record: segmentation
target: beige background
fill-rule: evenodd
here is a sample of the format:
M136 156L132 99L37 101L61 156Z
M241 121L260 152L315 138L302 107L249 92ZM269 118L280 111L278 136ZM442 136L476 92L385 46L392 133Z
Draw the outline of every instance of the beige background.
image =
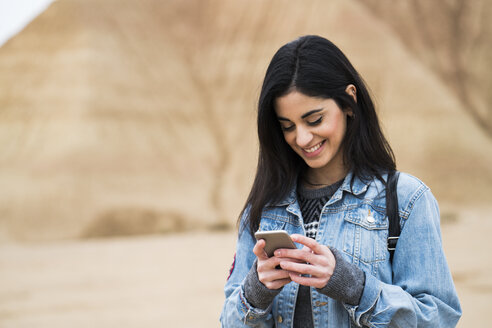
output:
M265 69L274 52L283 44L303 34L319 34L332 40L346 53L372 89L386 133L396 154L399 169L414 174L430 186L441 206L443 242L465 313L459 327L477 327L491 305L490 246L492 199L492 153L491 38L491 1L398 1L269 1L162 1L58 0L0 49L0 272L0 327L162 327L216 327L223 298L222 289L235 250L235 221L251 185L256 163L255 106Z

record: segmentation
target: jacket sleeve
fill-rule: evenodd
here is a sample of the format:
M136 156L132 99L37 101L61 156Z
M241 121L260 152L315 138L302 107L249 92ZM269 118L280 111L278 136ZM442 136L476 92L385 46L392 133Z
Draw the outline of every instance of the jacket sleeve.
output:
M393 284L385 284L370 274L366 273L366 281L364 289L359 305L355 306L345 305L354 323L360 327L366 326L373 327L455 327L461 315L461 309L450 271L447 264L443 250L440 229L439 209L436 200L428 188L424 184L412 197L409 214L401 233L393 259Z
M250 233L249 227L244 223L249 211L246 210L240 222L239 233L236 249L235 263L224 289L225 295L225 300L220 319L222 327L273 327L273 317L271 313L271 305L264 310L256 308L249 304L245 296L244 287L245 278L254 263L256 257L252 251L256 242Z

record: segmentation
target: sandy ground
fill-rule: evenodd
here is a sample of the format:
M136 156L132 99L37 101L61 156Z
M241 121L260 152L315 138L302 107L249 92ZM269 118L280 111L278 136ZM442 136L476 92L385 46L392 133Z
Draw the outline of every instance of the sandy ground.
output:
M228 273L234 251L235 232L208 232L185 233L174 235L33 244L4 244L0 249L0 327L219 327L218 319L223 300L222 288ZM458 327L474 327L481 326L483 316L492 306L492 283L489 273L491 269L489 237L492 233L492 221L486 218L491 209L462 211L456 221L443 224L443 241L463 307L464 315Z
M54 243L39 245L8 245L0 248L0 327L193 327L217 327L219 315L223 300L222 287L226 279L233 255L234 233L191 233L180 235Z

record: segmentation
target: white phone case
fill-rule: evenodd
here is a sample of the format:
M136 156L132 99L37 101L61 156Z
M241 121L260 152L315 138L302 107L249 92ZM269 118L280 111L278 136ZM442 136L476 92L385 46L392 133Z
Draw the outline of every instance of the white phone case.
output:
M294 243L288 234L285 230L276 230L272 231L259 231L255 233L255 237L257 240L264 239L266 243L264 250L270 258L276 249L284 248L291 249L295 249L296 247Z

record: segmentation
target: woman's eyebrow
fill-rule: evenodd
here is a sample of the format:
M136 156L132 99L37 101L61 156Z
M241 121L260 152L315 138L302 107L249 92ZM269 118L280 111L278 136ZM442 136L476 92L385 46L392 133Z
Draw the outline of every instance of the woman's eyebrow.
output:
M315 109L308 112L302 115L301 118L303 119L311 115L319 112L323 110L325 108L318 108L320 109Z
M303 119L311 115L319 112L323 110L325 108L318 108L320 109L315 109L308 112L302 115L301 118ZM279 116L277 116L277 119L281 121L289 121L289 122L291 121L287 118Z

